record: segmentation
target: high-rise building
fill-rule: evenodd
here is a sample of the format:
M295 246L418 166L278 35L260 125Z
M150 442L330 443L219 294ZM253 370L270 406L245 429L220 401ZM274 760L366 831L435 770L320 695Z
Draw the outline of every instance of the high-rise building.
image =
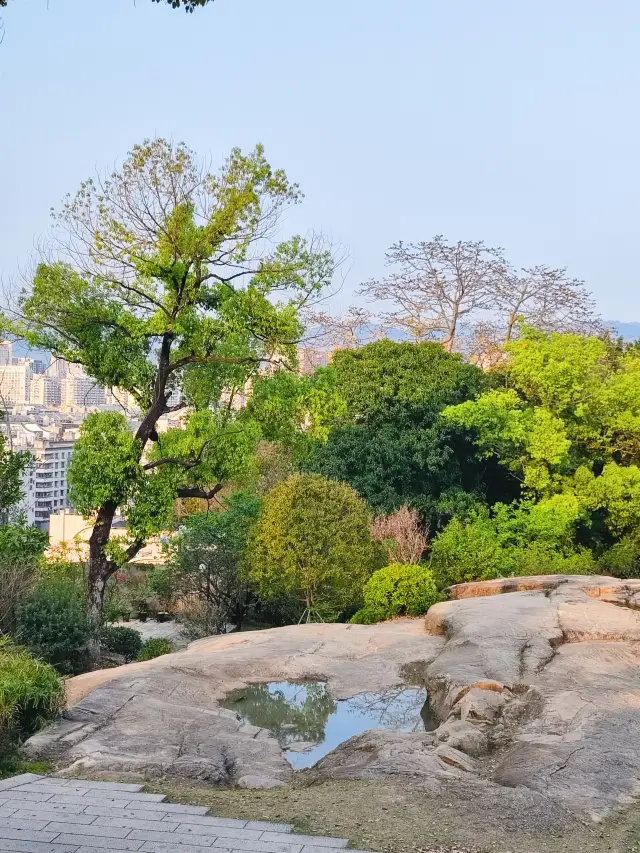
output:
M32 359L31 362L32 374L44 374L48 367L47 362L41 359Z
M28 524L35 524L46 529L50 514L69 507L67 473L75 441L60 438L59 432L42 428L34 423L12 425L14 450L28 450L34 459L24 472L22 477L23 499L18 509L25 515Z
M61 380L54 376L50 376L46 374L36 374L31 378L30 397L30 403L33 405L39 405L57 407L61 406Z
M67 407L86 407L88 408L105 405L105 393L104 389L97 385L95 381L89 377L85 376L68 376L60 381L61 389L61 405L63 408Z
M0 393L5 403L12 404L23 405L30 402L31 369L30 364L27 359L25 363L16 365L10 364L4 364L0 365Z
M12 343L9 341L0 341L0 365L12 365Z

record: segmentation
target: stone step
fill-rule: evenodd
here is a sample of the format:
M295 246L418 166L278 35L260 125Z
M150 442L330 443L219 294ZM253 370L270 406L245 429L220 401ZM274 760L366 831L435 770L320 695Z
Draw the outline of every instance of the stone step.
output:
M24 774L0 782L0 853L105 853L109 851L139 851L143 853L294 853L328 853L348 847L346 839L296 834L290 824L235 819L208 815L206 807L167 803L163 795L144 793L140 784L99 782Z

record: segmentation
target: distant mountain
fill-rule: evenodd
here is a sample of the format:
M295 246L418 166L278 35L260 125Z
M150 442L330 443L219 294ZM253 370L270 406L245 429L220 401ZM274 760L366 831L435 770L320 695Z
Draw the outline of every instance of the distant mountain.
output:
M614 329L623 339L630 341L640 339L640 322L606 321L606 325Z

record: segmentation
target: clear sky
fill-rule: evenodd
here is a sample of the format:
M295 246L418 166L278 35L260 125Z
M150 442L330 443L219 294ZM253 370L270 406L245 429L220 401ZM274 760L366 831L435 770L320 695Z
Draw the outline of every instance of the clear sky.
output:
M505 247L513 263L567 266L572 275L585 279L606 319L640 320L637 254L640 195L640 3L636 0L252 0L219 0L191 15L143 0L10 0L3 13L5 36L0 48L0 275L6 280L26 258L48 225L48 209L98 168L110 168L135 142L157 134L181 140L218 163L232 146L264 142L268 158L301 184L307 198L288 223L297 230L322 229L350 248L350 271L334 310L346 309L360 280L383 273L384 250L395 240L417 241L441 233L452 239L478 239Z

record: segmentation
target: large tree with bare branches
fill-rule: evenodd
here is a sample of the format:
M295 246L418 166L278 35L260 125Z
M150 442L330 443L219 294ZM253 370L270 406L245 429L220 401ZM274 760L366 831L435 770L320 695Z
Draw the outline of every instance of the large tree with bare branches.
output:
M54 241L31 283L5 313L10 331L59 357L81 365L100 385L126 389L136 398L144 414L134 434L122 414L95 414L84 423L69 472L73 505L95 521L89 544L88 597L91 614L100 619L105 584L119 565L135 556L149 536L169 523L176 497L212 498L227 480L242 474L260 437L260 418L255 409L235 409L232 398L268 364L270 371L293 366L300 329L296 311L332 278L332 253L297 236L278 243L280 215L301 196L282 170L271 169L260 146L246 156L235 148L219 172L210 172L188 148L158 139L135 146L121 168L106 178L86 181L75 196L68 197L56 219ZM117 510L124 514L131 538L117 550L108 539ZM183 409L183 427L157 435L158 419L176 409Z
M461 241L451 244L441 235L432 240L414 244L399 243L391 247L386 257L392 272L383 279L366 282L360 290L363 295L389 306L381 318L385 324L402 330L417 340L437 340L448 350L466 350L484 358L514 338L521 322L547 331L592 333L599 327L593 301L582 281L570 278L565 269L539 265L532 268L516 269L505 257L504 250L475 241Z

